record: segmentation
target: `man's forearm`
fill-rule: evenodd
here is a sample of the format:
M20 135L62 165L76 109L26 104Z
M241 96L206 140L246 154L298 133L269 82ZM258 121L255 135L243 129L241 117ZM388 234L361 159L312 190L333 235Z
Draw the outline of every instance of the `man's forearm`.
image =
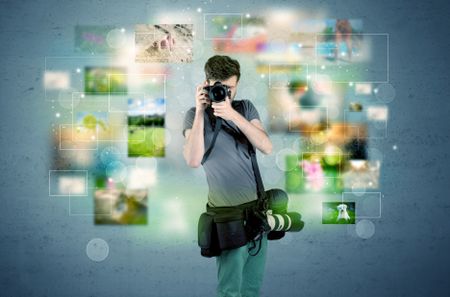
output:
M194 119L193 125L189 134L183 151L184 157L189 166L196 167L200 166L204 153L204 115L203 111L196 111Z
M267 134L262 130L257 127L251 123L245 118L240 114L237 111L232 120L245 135L252 144L255 147L265 154L270 154L272 151L272 144Z

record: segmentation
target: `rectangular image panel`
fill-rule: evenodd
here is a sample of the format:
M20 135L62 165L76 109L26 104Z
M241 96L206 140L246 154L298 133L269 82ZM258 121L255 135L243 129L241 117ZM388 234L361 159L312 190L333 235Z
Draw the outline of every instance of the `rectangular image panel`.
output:
M87 170L49 170L49 196L87 196L88 178Z
M60 124L59 127L59 150L71 150L75 151L80 150L80 151L87 150L97 150L98 144L97 130L81 129L83 130L78 129L76 125L68 124Z
M354 190L360 189L365 191L367 189L379 189L380 165L380 161L356 160L349 160L347 167L342 175L344 186L345 189Z
M355 224L356 212L356 202L351 202L344 201L340 202L322 202L322 224Z
M111 188L103 188L101 189L96 189L94 195L94 204L95 210L94 221L96 225L143 225L147 224L147 201L148 189L135 189Z
M357 201L357 212L356 219L376 219L381 218L382 211L381 206L382 208L382 197L381 192L372 192L360 191L362 192L354 191L350 192L342 192L342 201Z
M243 27L244 21L242 13L204 13L204 40L239 40L243 38Z
M285 188L288 193L318 193L337 194L342 192L343 188L341 176L341 168L343 161L343 157L339 151L333 152L313 152L303 153L299 156L295 155L287 155L285 159L286 165L290 170L285 172Z
M352 33L342 34L338 47L333 40L337 38L334 33L322 33L315 36L317 41L315 67L311 67L311 72L315 75L328 75L336 83L385 83L389 82L389 34L385 33ZM351 51L347 50L350 46L354 49ZM322 41L330 39L328 43ZM354 51L355 47L357 47L358 51Z
M45 71L44 76L44 84L45 90L49 91L62 90L66 90L70 88L70 72L66 71Z
M126 68L120 67L96 67L85 67L84 78L84 89L85 93L92 95L96 95L127 94Z
M129 99L128 102L128 157L165 157L165 132L164 128L165 124L165 115L166 107L164 98L157 99Z
M217 14L219 15L205 15L205 35L210 37L204 39L213 39L213 47L216 52L229 53L257 53L262 51L265 49L267 41L267 30L265 20L261 18L248 16L244 18L240 15L231 15L231 16Z
M135 62L140 63L188 63L192 62L193 54L193 24L156 24L152 25L148 24L139 24L135 26L135 47L136 49Z
M106 53L113 52L114 49L109 46L107 41L108 35L116 27L112 26L101 26L83 25L75 26L75 51L93 54L98 53Z

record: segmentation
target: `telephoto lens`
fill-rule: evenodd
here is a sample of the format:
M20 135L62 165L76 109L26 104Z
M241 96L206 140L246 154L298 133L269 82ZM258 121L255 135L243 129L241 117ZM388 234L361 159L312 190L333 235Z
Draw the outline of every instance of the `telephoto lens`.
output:
M288 231L297 232L303 229L304 223L301 219L300 213L294 212L289 212L281 214L272 214L270 210L267 213L267 221L270 226L272 231Z

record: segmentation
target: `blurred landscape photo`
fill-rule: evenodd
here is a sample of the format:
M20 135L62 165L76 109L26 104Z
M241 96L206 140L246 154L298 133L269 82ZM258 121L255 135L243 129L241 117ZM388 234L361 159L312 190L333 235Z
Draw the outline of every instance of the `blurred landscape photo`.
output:
M139 190L135 189L131 190L127 189L127 190L119 188L105 188L95 190L95 224L100 225L110 224L127 225L143 225L147 224L147 198L148 190L144 189Z
M165 133L164 129L165 121L165 99L161 98L152 100L148 99L128 99L128 157L165 157Z
M85 67L85 71L84 75L85 79L85 93L93 95L127 94L127 77L125 68L117 67Z

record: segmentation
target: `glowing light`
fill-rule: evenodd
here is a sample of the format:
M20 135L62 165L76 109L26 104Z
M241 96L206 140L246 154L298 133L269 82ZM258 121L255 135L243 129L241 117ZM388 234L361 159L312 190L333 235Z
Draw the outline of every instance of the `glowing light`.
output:
M226 26L225 24L223 27L223 30L227 30L228 28L227 24Z
M176 198L169 201L167 202L166 207L167 212L169 220L166 222L166 226L165 227L169 230L173 232L179 232L183 233L187 231L187 227L186 220L183 210L183 206L180 200Z
M271 25L278 27L276 28L283 27L288 28L296 18L297 17L293 10L285 9L280 9L278 10L270 11L268 17L271 21Z
M76 70L77 73L80 73L81 71L80 67L79 69L78 67Z
M56 117L59 118L60 117L60 113L56 113Z
M197 7L197 12L201 13L202 11L203 10L199 7L198 9Z
M331 145L327 145L324 152L325 152L325 154L324 159L326 163L332 166L339 164L341 161L341 154L342 154L340 150L337 146Z
M248 13L244 16L246 16L246 18L250 18L252 16Z
M125 28L121 28L120 30L123 34L125 32Z
M397 145L393 145L393 150L397 150L398 146L397 148Z

